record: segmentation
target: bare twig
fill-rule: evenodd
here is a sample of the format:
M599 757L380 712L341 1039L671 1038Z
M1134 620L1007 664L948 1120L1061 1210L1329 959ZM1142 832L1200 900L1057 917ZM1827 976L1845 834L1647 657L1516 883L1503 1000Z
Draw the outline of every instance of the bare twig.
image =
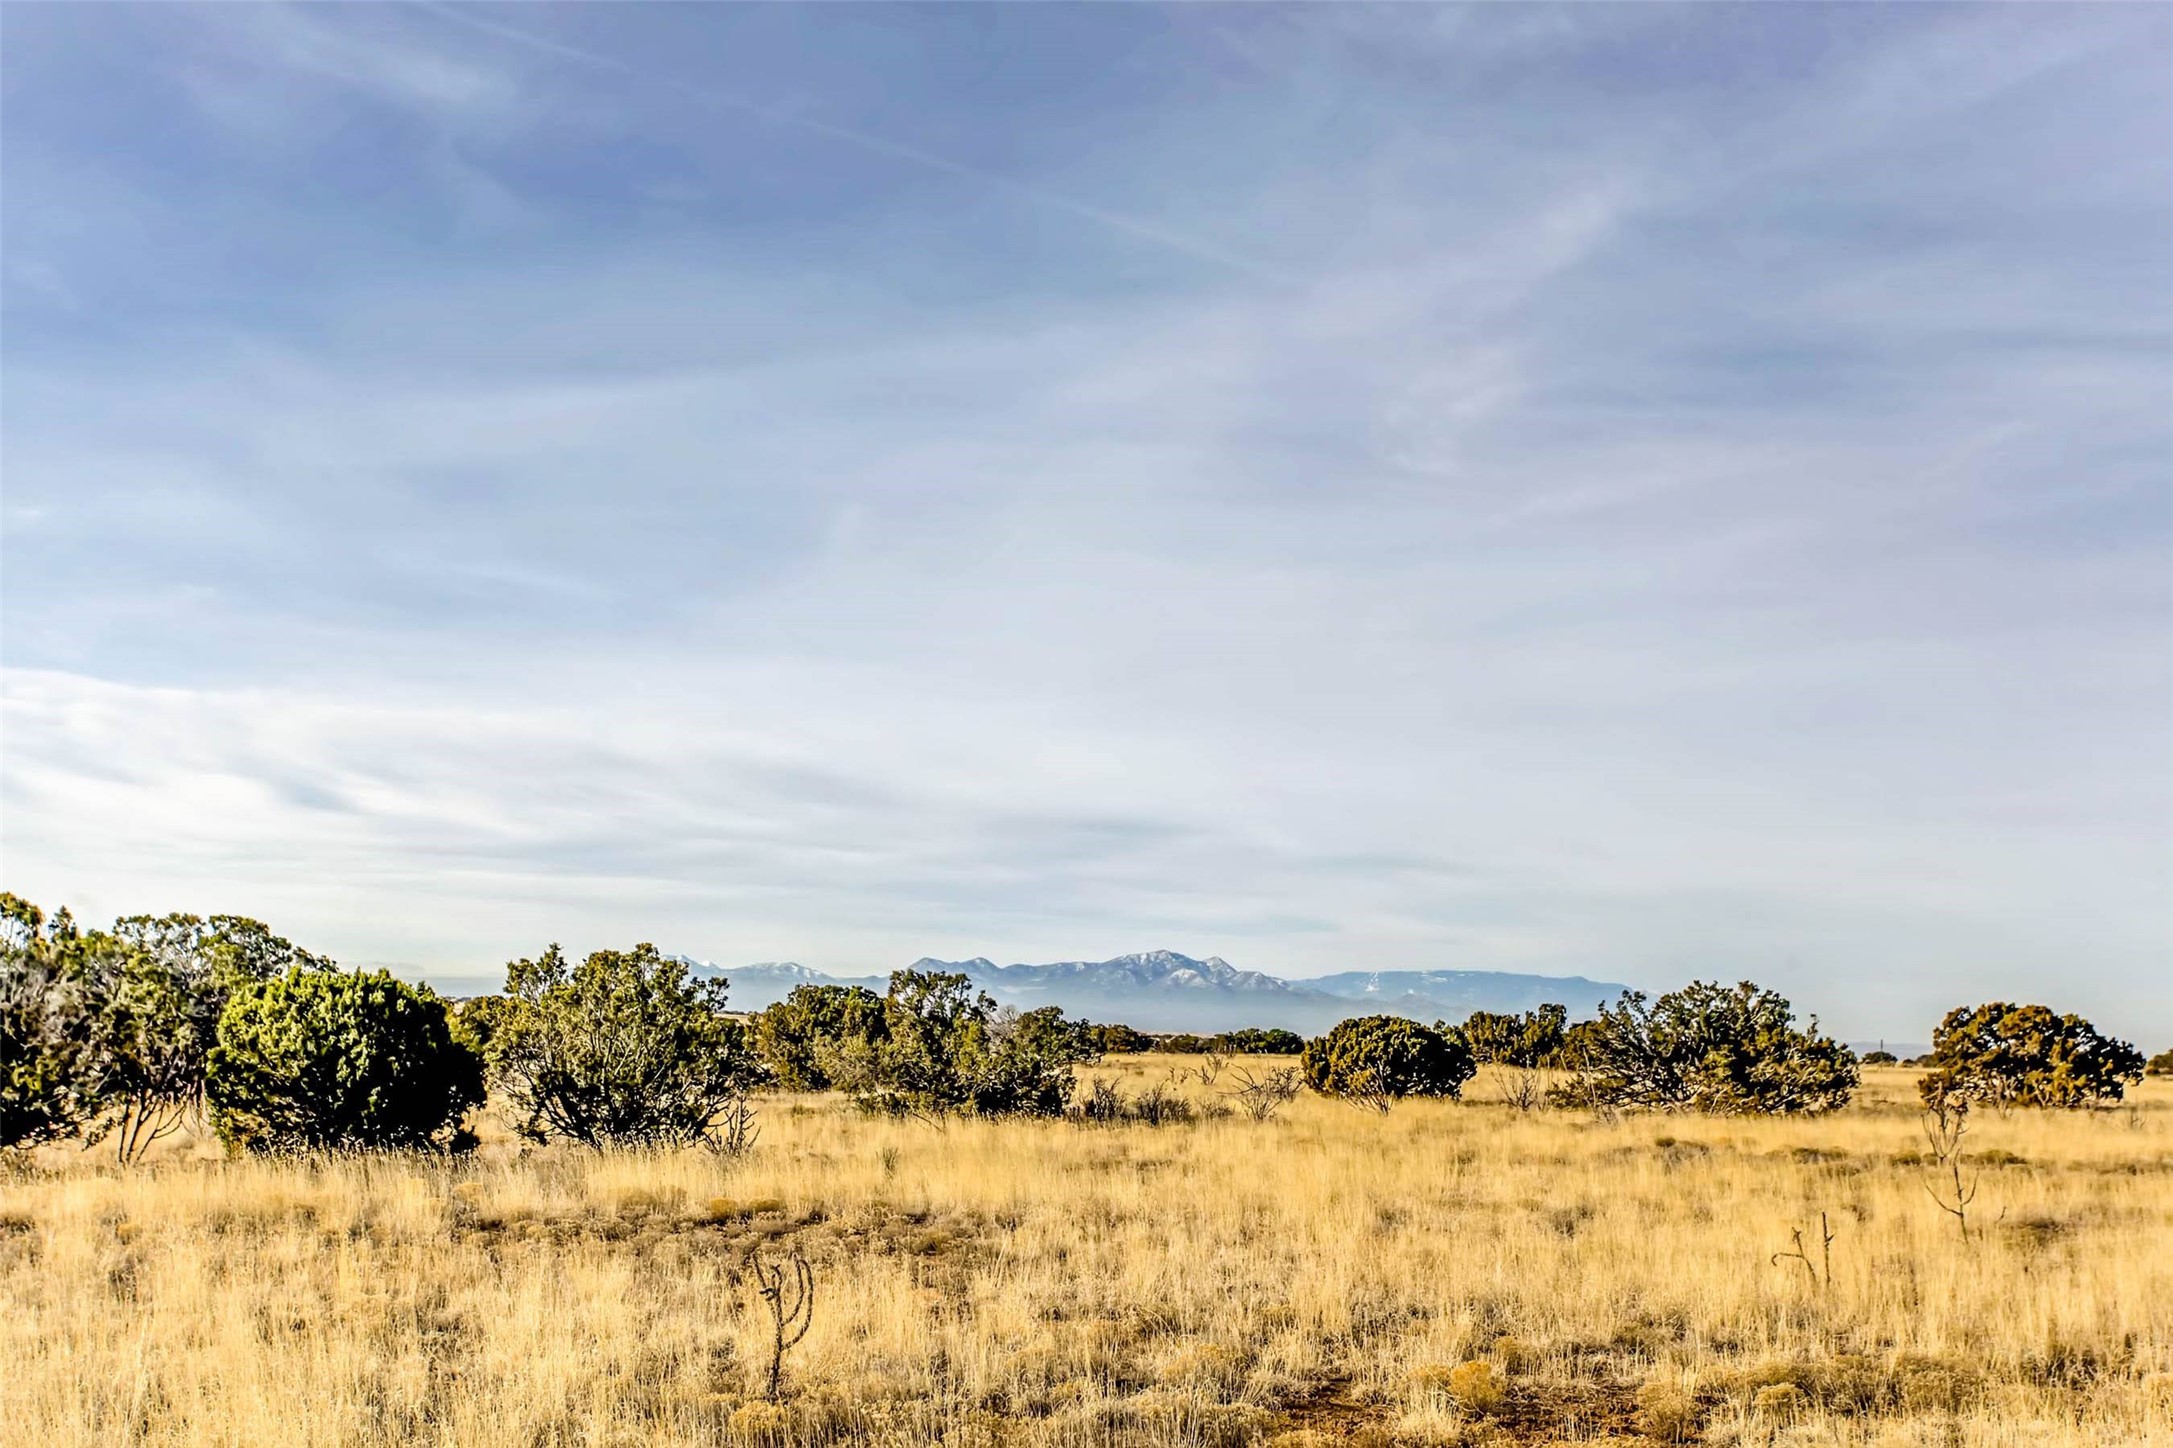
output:
M771 1357L767 1377L767 1397L774 1402L781 1396L782 1368L785 1353L803 1339L812 1321L814 1282L813 1270L802 1252L795 1249L784 1261L774 1264L764 1263L758 1244L748 1251L747 1266L755 1279L758 1294L769 1311L773 1328Z
M1923 1183L1939 1208L1956 1218L1964 1242L1970 1240L1967 1211L1981 1184L1981 1174L1964 1175L1960 1147L1968 1128L1968 1101L1949 1092L1940 1092L1925 1104L1921 1121L1933 1164Z
M1381 1081L1377 1072L1368 1070L1359 1073L1353 1078L1344 1093L1344 1098L1353 1104L1383 1115L1388 1115L1394 1104L1394 1096Z
M125 1166L139 1161L157 1141L179 1130L195 1115L198 1104L193 1098L174 1099L141 1092L130 1096L111 1128L118 1162ZM93 1145L105 1133L95 1132L86 1137L85 1146Z
M1241 1068L1235 1073L1239 1084L1235 1089L1224 1093L1257 1123L1266 1122L1298 1096L1301 1089L1300 1074L1295 1068L1282 1068L1257 1078L1250 1069Z
M1541 1072L1535 1068L1506 1064L1497 1068L1496 1080L1504 1103L1521 1113L1529 1113L1541 1106L1545 1096Z
M704 1140L711 1150L724 1157L735 1160L743 1158L751 1153L759 1137L760 1128L755 1110L745 1097L741 1097L728 1106L712 1124Z
M1792 1259L1800 1261L1815 1288L1822 1292L1830 1291L1832 1279L1831 1250L1835 1237L1826 1212L1822 1210L1819 1215L1821 1262L1815 1265L1809 1257L1805 1244L1803 1228L1792 1229L1793 1250L1774 1253L1770 1261L1776 1265L1782 1260Z
M1190 1069L1189 1074L1196 1077L1202 1086L1212 1088L1223 1071L1230 1063L1230 1056L1226 1053L1212 1051L1207 1053L1203 1064ZM1185 1073L1180 1073L1181 1080Z

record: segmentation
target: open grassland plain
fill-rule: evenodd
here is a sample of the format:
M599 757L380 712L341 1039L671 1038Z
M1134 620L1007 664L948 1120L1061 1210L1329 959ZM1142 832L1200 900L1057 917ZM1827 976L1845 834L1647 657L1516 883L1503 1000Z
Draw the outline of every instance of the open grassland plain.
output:
M1928 1191L1911 1072L1875 1069L1845 1113L1807 1121L1518 1112L1488 1071L1456 1102L1405 1102L1385 1115L1310 1096L1263 1124L1240 1115L1171 1126L869 1120L835 1097L769 1097L752 1154L607 1155L492 1138L472 1157L222 1161L212 1143L186 1142L127 1172L94 1154L48 1149L0 1185L0 1438L22 1444L355 1445L953 1444L1389 1444L2088 1445L2173 1443L2173 1084L2154 1078L2115 1112L1982 1114L1970 1123L1968 1239ZM811 1326L767 1399L772 1322L745 1263L752 1249L773 1263L803 1253L816 1282ZM1086 1070L1138 1090L1198 1061L1140 1056Z

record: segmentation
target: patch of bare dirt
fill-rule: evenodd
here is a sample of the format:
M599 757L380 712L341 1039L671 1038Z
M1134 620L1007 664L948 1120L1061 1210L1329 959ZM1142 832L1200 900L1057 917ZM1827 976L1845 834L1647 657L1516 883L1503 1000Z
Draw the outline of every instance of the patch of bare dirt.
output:
M1632 1389L1622 1384L1603 1383L1521 1383L1513 1385L1492 1419L1518 1443L1544 1444L1560 1440L1635 1436L1637 1425L1637 1403Z
M1270 1441L1285 1437L1298 1441L1347 1442L1388 1447L1393 1441L1386 1425L1385 1413L1379 1406L1359 1401L1354 1395L1349 1377L1338 1377L1325 1381L1283 1409L1274 1428L1268 1436Z
M1615 1383L1527 1383L1514 1384L1497 1409L1487 1415L1473 1440L1509 1448L1513 1445L1548 1445L1570 1441L1647 1443L1638 1433L1638 1407L1633 1388ZM1283 1410L1266 1438L1269 1443L1345 1443L1390 1448L1397 1442L1385 1408L1356 1398L1348 1377L1326 1381Z

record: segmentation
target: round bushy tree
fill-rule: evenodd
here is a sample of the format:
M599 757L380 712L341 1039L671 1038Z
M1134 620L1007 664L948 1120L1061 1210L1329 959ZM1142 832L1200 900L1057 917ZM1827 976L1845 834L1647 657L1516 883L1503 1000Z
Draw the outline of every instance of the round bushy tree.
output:
M1215 1037L1212 1044L1219 1050L1230 1054L1251 1055L1297 1055L1302 1053L1305 1040L1295 1032L1281 1027L1244 1028L1224 1033Z
M1601 1008L1596 1020L1569 1029L1564 1050L1576 1074L1553 1094L1564 1104L1702 1111L1715 1114L1817 1114L1845 1107L1860 1080L1860 1066L1851 1050L1819 1032L1817 1018L1798 1028L1789 1001L1748 981L1729 988L1713 982L1695 982L1650 1002L1641 992L1626 991L1615 1006Z
M2073 1108L2115 1102L2144 1075L2145 1059L2131 1044L2105 1036L2078 1014L2060 1015L2043 1006L1993 1002L1974 1008L1958 1008L1948 1013L1934 1032L1931 1068L1919 1085L1927 1105L1939 1100L1979 1101L1998 1106L2015 1105Z
M158 1139L179 1129L202 1105L207 1059L215 1040L217 1022L234 988L244 981L265 981L297 967L326 971L338 969L332 961L292 945L259 922L244 917L171 914L163 917L131 916L117 921L111 937L126 949L99 1023L97 1049L104 1108L90 1135L111 1137L121 1162L136 1160Z
M1558 1004L1546 1004L1523 1014L1474 1011L1460 1029L1479 1063L1534 1069L1558 1064L1568 1027L1566 1007Z
M517 1130L535 1140L558 1136L593 1146L637 1147L691 1144L705 1139L717 1115L740 1100L763 1073L742 1023L725 1012L726 982L690 977L685 964L642 942L629 951L597 950L575 965L554 944L539 959L511 962L505 994L491 1011L472 1010L463 1024L485 1042L493 1079L516 1115Z
M954 1114L1054 1116L1062 1113L1075 1086L1073 1066L1096 1055L1088 1028L1051 1006L1023 1013L999 1009L989 996L975 991L967 975L906 970L892 973L880 1033L837 1042L817 1053L830 1080L870 1111L937 1118Z
M1459 1033L1438 1031L1406 1018L1378 1015L1342 1020L1324 1036L1305 1043L1300 1065L1310 1086L1325 1094L1385 1100L1410 1096L1455 1097L1476 1071L1471 1051Z
M972 1108L977 1114L1051 1116L1063 1114L1074 1089L1073 1066L1094 1060L1098 1054L1083 1023L1067 1019L1059 1007L1047 1006L1021 1013L1003 1007L991 1016L978 1059L973 1063Z
M833 1085L822 1059L845 1043L864 1044L879 1040L885 1033L884 998L861 986L802 985L758 1014L753 1021L754 1045L777 1084L790 1091L827 1091Z
M35 905L11 893L0 893L0 1149L31 1147L76 1135L93 1121L103 1102L96 1046L97 1027L122 955L110 938L79 932L65 909L50 919Z
M1156 1050L1156 1043L1152 1037L1126 1024L1108 1023L1086 1025L1086 1039L1098 1055L1135 1054Z
M212 1124L222 1140L244 1150L423 1149L469 1145L460 1123L484 1099L481 1060L454 1036L445 1003L427 988L411 986L382 971L368 974L297 966L271 979L237 984L219 1017L205 1075Z

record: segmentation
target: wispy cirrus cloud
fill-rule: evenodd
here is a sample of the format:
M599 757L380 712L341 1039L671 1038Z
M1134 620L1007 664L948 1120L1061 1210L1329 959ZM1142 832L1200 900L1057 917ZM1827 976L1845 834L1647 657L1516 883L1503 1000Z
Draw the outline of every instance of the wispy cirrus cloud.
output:
M1164 944L1288 974L1358 965L1523 968L1667 983L1692 972L1758 975L1852 1034L1904 1034L1962 995L2040 990L2150 1029L2173 928L2168 543L2168 30L2155 12L1466 11L608 11L198 10L8 22L4 779L9 886L88 909L248 908L335 952L471 974L556 936L875 970L919 956L1077 957ZM97 114L72 99L92 72L125 103Z

